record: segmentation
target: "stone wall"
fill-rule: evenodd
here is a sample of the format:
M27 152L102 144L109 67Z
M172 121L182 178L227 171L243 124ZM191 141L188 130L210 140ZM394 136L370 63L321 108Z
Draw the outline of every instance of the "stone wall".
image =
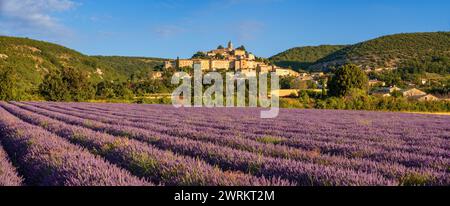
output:
M267 73L272 71L273 69L273 67L272 66L264 65L258 65L257 67L257 71L263 73Z
M192 60L179 60L178 66L181 68L184 67L193 67L193 65L194 61Z
M246 70L248 69L255 70L259 67L261 67L262 71L272 71L272 66L265 65L264 63L242 59L243 60L220 60L198 59L179 59L178 62L179 67L188 67L193 68L194 63L200 63L202 70L209 70L213 69L226 70ZM166 61L163 67L167 69L170 68L177 68L177 60L172 61Z
M234 68L234 65L232 66L230 61L228 60L212 60L211 63L211 68L214 69L223 69L228 70Z
M292 76L296 77L300 76L299 73L294 71L290 69L281 69L277 68L276 70L276 74L279 76Z
M234 55L239 56L245 56L246 54L247 53L243 50L234 50Z

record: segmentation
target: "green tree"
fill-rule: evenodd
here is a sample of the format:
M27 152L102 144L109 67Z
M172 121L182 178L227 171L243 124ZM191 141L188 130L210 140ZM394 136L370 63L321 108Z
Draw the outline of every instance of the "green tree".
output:
M72 100L75 101L82 101L94 98L95 94L95 90L89 79L88 75L84 73L79 70L71 68L64 68L62 74L63 80L66 85L69 92Z
M0 72L0 100L8 101L11 100L19 100L21 97L21 91L19 90L19 86L17 85L18 79L16 72L11 68L6 68L5 70Z
M244 45L239 46L241 47L236 48L237 50L241 50L246 51L246 49Z
M217 59L221 59L219 60L225 59L225 58L222 54L218 53L215 55L216 60Z
M203 59L207 58L207 55L203 52L199 51L193 55L192 58L193 59Z
M332 96L343 96L347 94L351 89L359 89L367 91L368 83L368 78L366 74L357 66L352 64L348 64L341 67L337 69L334 73L334 75L329 83L329 94Z
M123 99L129 100L134 98L134 94L132 90L129 89L129 85L126 83L120 83L120 82L116 84L115 83L114 88L115 96L120 98Z
M284 76L286 77L281 77L280 80L280 88L283 89L290 89L294 88L294 84L295 78L294 76Z
M322 87L321 88L322 92L321 90L321 97L323 98L327 96L327 87L328 79L326 78L322 78L324 79L320 79L320 83Z
M397 90L393 91L390 95L393 97L398 98L403 97L403 93Z
M67 86L64 82L62 76L60 72L56 72L54 73L50 73L45 76L43 81L40 85L39 88L39 92L42 97L44 97L45 100L50 101L69 101L70 99L70 94L68 90Z
M99 82L96 87L96 95L98 98L105 99L112 99L116 98L115 91L114 93L113 83L109 81L101 81L103 82Z
M95 96L95 90L91 83L90 83L87 75L78 70L70 68L65 68L60 71L56 72L52 72L46 75L43 81L39 87L39 92L46 100L51 101L82 101L90 99Z

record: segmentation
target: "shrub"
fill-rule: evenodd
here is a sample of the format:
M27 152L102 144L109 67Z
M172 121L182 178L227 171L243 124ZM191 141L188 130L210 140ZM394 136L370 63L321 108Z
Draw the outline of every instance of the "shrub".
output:
M352 89L359 89L367 91L368 83L368 78L366 74L358 67L352 64L347 65L343 66L336 70L329 84L329 94L332 96L343 96L347 94Z

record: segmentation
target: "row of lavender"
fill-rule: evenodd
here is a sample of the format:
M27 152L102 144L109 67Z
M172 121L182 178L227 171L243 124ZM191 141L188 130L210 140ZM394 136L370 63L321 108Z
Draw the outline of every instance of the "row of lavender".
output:
M75 146L40 128L26 123L20 120L0 107L0 126L1 142L6 152L11 155L10 158L18 166L18 172L25 177L23 182L22 178L15 175L16 169L8 169L8 166L2 168L9 170L9 178L2 178L2 185L18 185L25 183L28 185L65 185L69 186L82 185L150 185L152 184L133 176L128 172L109 163L93 155L82 148Z
M374 142L364 137L351 136L351 138L344 136L343 138L335 137L329 135L316 138L307 137L286 138L279 135L292 135L295 133L282 131L278 128L269 131L279 131L278 136L269 138L281 145L299 147L303 149L318 148L324 153L343 154L351 154L358 152L363 155L375 157L374 149L380 153L391 154L388 152L402 152L409 155L413 154L421 154L432 157L449 157L447 150L438 146L444 146L446 141L442 139L436 139L431 145L427 143L422 142L418 144L399 144L400 141L392 141L393 137L386 136L386 138ZM220 144L244 144L243 141L252 141L256 142L264 141L265 137L258 133L263 133L260 131L248 132L251 128L241 129L239 135L233 134L233 132L239 131L238 127L231 129L210 129L215 126L199 127L195 124L189 124L181 123L175 118L171 121L158 118L151 120L144 117L130 117L128 113L113 112L111 116L111 111L96 111L92 110L87 113L82 109L76 109L79 111L74 111L76 115L87 115L88 118L94 116L97 120L99 114L109 117L99 119L106 123L120 119L122 124L129 125L173 135L194 138L198 140L211 141ZM267 145L260 145L262 152L273 154L271 148L267 148ZM339 144L328 144L333 141L339 140ZM371 153L365 151L366 147L372 149ZM327 147L317 144L327 142ZM281 156L288 155L292 157L295 154L286 154L282 153ZM245 136L245 139L234 137ZM234 123L223 123L223 125L228 125ZM430 162L429 158L423 161ZM382 141L387 138L390 141ZM363 140L364 144L358 144ZM55 107L61 107L56 104ZM422 139L428 139L427 137ZM438 147L432 146L437 145Z
M377 156L373 156L367 160L358 158L346 158L317 154L305 153L300 150L281 146L265 145L258 144L259 148L255 146L254 142L248 145L242 144L234 148L241 148L241 150L252 150L254 152L266 154L270 156L279 155L281 158L283 155L292 159L307 161L311 161L318 164L332 165L339 168L351 169L374 174L379 174L389 179L393 179L403 183L408 182L410 178L429 179L425 181L434 184L448 184L448 150L440 150L436 149L436 154L429 151L428 153L435 156L423 155L417 155L412 152L407 153L399 151L384 149L385 151ZM106 119L97 115L88 114L82 111L71 112L65 104L66 110L54 109L59 106L54 104L51 108L45 105L38 105L51 110L70 114L93 120L100 120L115 125L123 125L127 123L123 116L114 121ZM228 145L224 144L233 147L237 145L235 140ZM143 126L138 123L134 123L135 129ZM158 130L158 127L144 127L147 129ZM102 107L103 117L108 113ZM369 143L360 140L360 143L369 144ZM195 139L187 134L188 138ZM446 130L445 126L440 130ZM394 163L397 161L403 164ZM160 136L164 134L155 134ZM372 149L371 153L374 153Z
M295 134L300 135L305 133L309 135L326 135L330 138L347 138L351 140L356 137L363 138L379 135L388 135L389 138L378 139L374 139L375 142L382 141L395 140L389 143L409 141L422 141L413 143L427 143L427 141L448 137L448 129L443 128L448 122L450 118L436 116L428 117L421 115L405 114L356 112L300 110L283 110L277 119L263 121L255 116L255 112L248 112L247 110L203 109L190 110L190 109L175 111L171 110L160 112L156 111L142 112L147 107L143 107L139 114L145 117L150 117L153 121L165 117L164 121L168 120L169 116L174 116L172 119L187 121L194 124L200 124L209 127L218 127L224 130L232 132L237 129L237 131L250 130L260 133L269 134L279 131L285 136L286 132L291 132ZM412 138L411 135L415 133L426 136L428 138ZM108 109L119 111L123 111L123 108L114 105ZM231 115L236 117L233 119L223 118ZM285 131L280 131L279 127L284 127ZM353 130L359 130L356 135ZM192 112L197 115L189 116ZM170 114L166 114L169 112L177 112ZM401 139L405 141L398 141Z
M18 186L22 185L23 179L18 175L16 170L9 160L7 155L5 151L0 146L0 186Z
M136 141L123 138L115 138L109 135L92 131L88 129L71 125L43 116L22 110L15 106L5 103L0 103L1 106L12 114L7 114L6 111L2 111L5 117L0 120L5 123L13 114L24 121L34 125L40 126L53 133L59 135L57 139L50 138L49 141L59 140L59 144L64 145L65 140L82 147L116 165L126 169L134 175L150 181L164 185L291 185L289 182L274 178L270 180L263 177L256 177L237 172L224 172L205 163L195 159L178 156L170 152L158 150L146 144ZM114 185L107 182L96 184L97 183L67 182L65 179L59 182L48 183L36 182L31 182L36 178L30 174L34 170L30 169L28 174L24 171L25 179L32 185ZM82 173L73 168L60 168L54 165L55 169L62 173L71 171L80 178L88 178L94 180L98 180L97 176ZM17 121L17 124L23 124L31 127L25 130L37 134L43 129L30 125L26 123ZM57 158L56 153L50 148L46 148L49 152L41 151L40 153L45 156L50 153L52 158ZM57 151L59 152L76 156L77 154L70 150L61 149ZM19 168L25 167L32 162L19 162L21 155L18 155L17 161L19 165L24 165ZM91 172L104 172L94 167L87 165ZM141 185L131 181L125 181L125 185ZM60 163L64 163L71 164L67 160L61 159ZM53 162L43 161L38 164L51 164ZM6 125L2 128L10 129L13 125ZM84 159L80 159L80 165L86 164ZM6 132L2 133L9 137ZM56 136L52 134L51 137Z
M13 103L23 109L38 113L41 117L49 117L74 125L82 126L100 132L108 133L117 136L126 136L155 146L163 150L168 150L194 158L200 158L212 165L218 166L222 169L228 171L238 171L252 174L261 178L268 177L273 181L284 184L279 178L286 179L297 185L390 185L395 183L384 178L376 174L370 174L363 172L358 172L348 169L342 169L331 166L326 166L281 159L269 158L248 152L244 152L230 148L222 147L209 143L207 144L186 139L167 136L166 135L154 136L151 131L117 125L111 125L70 116L33 107L18 103ZM15 113L12 108L8 111ZM8 108L8 104L3 106ZM32 114L26 114L25 116L29 116Z
M339 127L339 120L334 120L334 126L325 122L328 119L333 119L336 115L322 116L321 121L315 121L314 118L323 113L299 114L297 118L292 118L291 124L283 124L281 119L276 121L268 127L260 128L262 124L259 119L243 122L239 116L234 120L222 122L210 118L215 115L215 110L208 111L208 115L204 115L203 120L190 117L184 117L186 112L182 112L172 115L167 111L165 116L174 116L171 120L159 115L154 115L159 111L146 112L142 112L138 115L133 115L131 110L126 113L113 111L105 111L101 108L94 108L101 110L96 112L103 114L112 112L120 118L124 118L131 121L136 121L150 123L157 123L165 126L173 131L184 124L189 126L192 130L203 131L210 133L226 135L243 136L258 140L258 138L271 135L277 137L279 142L283 144L296 144L292 142L317 137L313 140L327 142L338 139L341 145L345 143L354 145L361 139L365 141L365 145L378 147L385 150L388 149L401 150L414 153L420 152L431 156L436 155L449 157L447 150L449 149L448 142L448 130L443 130L443 126L450 120L447 119L437 119L437 124L433 127L433 119L416 116L409 116L401 117L385 114L386 118L382 118L378 115L366 115L366 117L361 117L357 114L352 114L353 118L343 117L346 114L339 114L341 121L345 122L345 126ZM396 125L388 120L398 119L393 121L396 122L403 122L403 125ZM88 112L93 114L92 109L85 107L80 111L87 110L92 110ZM112 110L123 111L121 107L114 108L113 106ZM362 126L351 122L351 121L363 124L372 124ZM373 125L379 123L387 123L387 125ZM375 116L375 123L369 118ZM298 121L304 117L308 117L303 121ZM61 107L66 105L55 105L55 107ZM194 111L197 114L204 110ZM423 148L422 145L432 145ZM414 122L414 120L421 120L421 122ZM427 125L423 126L424 121ZM400 121L399 118L405 118ZM225 114L229 114L228 110Z
M278 119L263 121L256 117L258 109L184 109L176 110L171 107L109 104L47 103L1 103L1 106L21 120L49 131L58 137L87 150L103 160L128 171L135 177L139 177L148 182L166 185L360 185L398 185L411 184L434 185L449 185L449 137L448 118L408 115L405 121L403 114L377 113L360 113L328 111L296 110L283 111ZM407 130L398 126L411 124ZM423 124L426 119L430 124ZM378 135L377 139L370 135Z
M363 140L366 146L374 147L385 150L398 150L413 153L419 153L430 156L441 156L447 158L449 157L448 151L449 147L448 142L448 128L445 127L450 118L441 119L437 127L431 126L430 122L437 120L421 117L415 119L423 122L412 122L411 117L405 116L406 120L401 121L407 123L398 126L396 130L389 130L382 126L368 126L355 128L348 121L344 130L337 134L333 130L339 130L339 127L333 128L330 132L314 133L307 132L327 123L316 122L312 121L310 116L317 116L317 114L299 115L298 118L293 118L294 121L303 117L308 117L304 121L296 124L279 124L280 121L268 128L258 128L258 126L246 126L242 127L245 123L236 124L240 119L238 118L234 121L218 123L208 119L202 121L211 124L209 125L200 127L196 126L199 121L193 120L191 124L186 124L195 130L206 130L208 134L214 133L218 135L222 134L242 136L256 140L263 135L271 134L275 134L280 144L292 144L292 141L315 138L316 141L329 142L337 139L341 145L346 144L354 145ZM124 118L131 121L148 122L159 122L159 117L153 120L147 120L143 118L151 114L144 113L140 118L129 118L129 114L121 113L114 113L119 114L117 118ZM176 128L183 125L177 122L164 120L163 124ZM212 125L220 125L220 127L229 127L224 129L208 129L208 127L215 127ZM377 118L381 123L393 118L386 115L388 117L383 119ZM353 115L352 121L360 121L357 115ZM205 117L214 116L214 111L210 111ZM317 126L309 128L307 124L312 122ZM428 124L424 126L418 125L425 122ZM330 115L323 119L334 118ZM102 110L103 114L108 112ZM423 145L429 145L424 148Z

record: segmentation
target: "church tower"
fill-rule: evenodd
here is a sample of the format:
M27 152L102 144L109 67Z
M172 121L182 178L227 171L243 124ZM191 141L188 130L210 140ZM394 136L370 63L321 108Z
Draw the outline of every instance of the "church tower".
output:
M234 47L232 42L230 40L228 43L228 48L230 51L234 50Z

